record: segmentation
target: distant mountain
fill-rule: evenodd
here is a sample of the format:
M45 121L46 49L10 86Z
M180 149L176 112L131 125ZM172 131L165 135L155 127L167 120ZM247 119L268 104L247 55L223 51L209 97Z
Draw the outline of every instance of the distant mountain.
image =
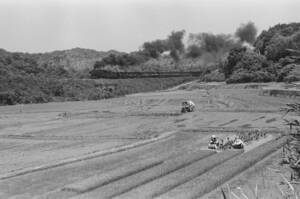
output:
M42 53L34 54L33 55L39 66L47 65L51 67L62 67L67 70L77 70L92 69L95 62L100 60L104 57L110 54L122 54L122 53L114 50L106 51L98 51L89 49L77 48L72 48L74 49L55 51L46 53Z

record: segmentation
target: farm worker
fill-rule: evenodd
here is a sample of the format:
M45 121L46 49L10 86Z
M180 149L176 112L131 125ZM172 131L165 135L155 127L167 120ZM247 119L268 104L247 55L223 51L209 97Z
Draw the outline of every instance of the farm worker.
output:
M237 138L236 138L234 142L234 144L239 145L243 145L244 146L245 145L243 141L241 139Z
M215 135L213 135L212 134L210 143L212 144L216 144L216 142L217 140Z
M191 106L195 106L195 104L191 101L189 99L188 104Z

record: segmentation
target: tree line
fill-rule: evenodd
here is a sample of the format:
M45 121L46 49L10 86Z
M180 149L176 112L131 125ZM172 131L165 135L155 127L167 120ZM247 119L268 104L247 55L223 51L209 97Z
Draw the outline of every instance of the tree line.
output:
M226 80L228 83L245 82L289 81L295 81L299 79L299 58L297 58L297 53L300 49L300 23L278 24L268 29L263 31L257 36L258 30L253 22L248 22L239 26L233 34L193 33L189 34L186 44L182 41L186 33L184 30L174 31L164 39L159 39L152 41L143 43L142 47L138 51L116 55L110 55L95 63L94 69L117 71L133 71L139 68L143 71L152 71L152 69L159 70L169 64L171 64L183 71L188 71L191 67L186 67L187 63L199 70L206 70L209 76L218 76L220 81ZM173 70L170 66L168 70Z

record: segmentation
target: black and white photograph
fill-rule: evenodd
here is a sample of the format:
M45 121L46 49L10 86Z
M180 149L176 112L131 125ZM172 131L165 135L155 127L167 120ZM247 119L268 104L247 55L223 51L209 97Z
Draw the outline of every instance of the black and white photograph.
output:
M300 199L300 0L0 0L0 199Z

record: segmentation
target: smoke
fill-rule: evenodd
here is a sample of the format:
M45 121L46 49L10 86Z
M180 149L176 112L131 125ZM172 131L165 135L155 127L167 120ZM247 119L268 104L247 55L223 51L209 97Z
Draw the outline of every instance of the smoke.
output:
M202 33L198 33L190 34L188 40L187 44L188 44L186 56L188 57L195 58L200 58L206 60L210 60L209 63L215 58L214 62L218 62L226 57L231 49L238 47L245 47L250 50L254 50L253 44L255 41L257 33L257 28L253 22L249 22L239 26L234 34L224 34Z
M235 33L235 36L240 39L241 42L246 42L250 44L253 44L255 41L257 33L257 29L254 23L250 21L251 22L249 22L245 24L241 24L240 27L238 27Z
M247 42L243 42L242 45L244 47L245 47L250 50L254 50L255 48L253 45Z
M197 33L195 34L191 34L189 35L187 52L187 57L195 58L199 58L204 61L202 62L206 65L208 65L215 64L221 62L226 59L227 55L232 48L243 46L240 40L229 34L224 34L202 33Z

